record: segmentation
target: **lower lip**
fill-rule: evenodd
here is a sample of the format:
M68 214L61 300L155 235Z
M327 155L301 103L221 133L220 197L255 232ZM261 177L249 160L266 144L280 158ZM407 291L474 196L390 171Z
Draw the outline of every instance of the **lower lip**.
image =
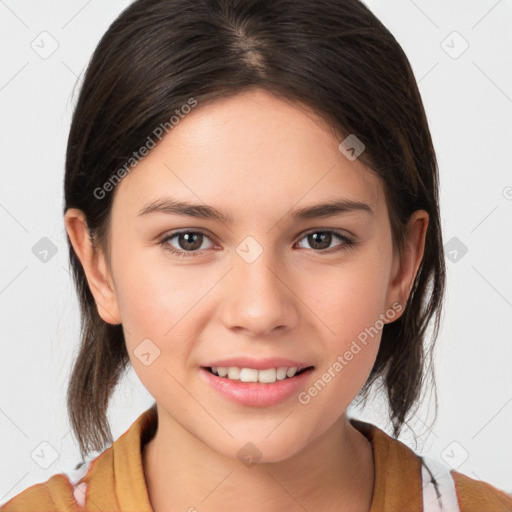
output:
M200 368L202 374L209 384L226 397L241 405L256 407L263 407L275 405L288 399L293 395L299 392L305 383L313 369L312 367L296 376L272 383L248 383L217 376L210 372L204 368Z

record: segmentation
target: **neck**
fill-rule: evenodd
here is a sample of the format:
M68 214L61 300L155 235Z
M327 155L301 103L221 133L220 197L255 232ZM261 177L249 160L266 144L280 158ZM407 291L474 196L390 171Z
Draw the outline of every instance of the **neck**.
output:
M264 510L270 512L286 510L311 510L367 512L370 508L374 482L373 454L370 442L350 424L345 415L341 416L323 435L286 460L273 463L259 463L249 466L242 464L239 460L217 453L178 424L159 407L158 412L158 427L154 437L143 446L142 458L146 482L152 506L154 512L164 512L168 510L200 511L205 512L222 510L226 512L242 510L248 512Z

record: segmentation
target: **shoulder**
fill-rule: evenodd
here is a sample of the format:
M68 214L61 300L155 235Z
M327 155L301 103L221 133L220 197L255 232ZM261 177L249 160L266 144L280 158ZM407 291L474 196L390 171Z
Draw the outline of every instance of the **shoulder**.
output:
M401 441L392 437L375 425L351 418L351 423L362 433L367 436L372 444L375 466L375 506L370 510L401 510L405 503L410 510L438 511L443 510L466 512L512 512L512 497L488 483L474 479L451 469L445 464L437 460L418 455L414 450Z
M64 474L58 474L53 476L45 482L32 485L0 506L1 512L48 512L58 510L63 510L75 512L80 510L78 503L74 500L73 493L74 489L72 484Z
M451 472L453 478L461 512L480 512L484 511L503 512L512 512L512 497L488 483L474 479L456 471Z
M87 474L94 459L90 459L78 465L75 469L54 475L45 482L34 484L15 496L5 503L0 505L0 512L55 512L56 510L70 512L79 512L83 509L83 505L85 501L85 486L81 481Z
M141 444L154 434L157 422L156 406L152 407L141 414L124 434L101 453L95 452L73 470L54 475L45 482L32 485L0 506L0 512L81 512L85 510L121 510L123 505L137 503L141 505L136 510L151 510L145 484L141 460Z

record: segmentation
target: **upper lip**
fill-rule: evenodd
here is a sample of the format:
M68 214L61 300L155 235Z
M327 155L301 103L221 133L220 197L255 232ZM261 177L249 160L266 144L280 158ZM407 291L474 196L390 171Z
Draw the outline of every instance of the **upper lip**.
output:
M302 369L313 366L310 364L286 358L269 358L255 359L243 356L241 357L221 359L209 362L202 366L207 367L229 367L248 368L262 370L283 367L289 368L296 367Z

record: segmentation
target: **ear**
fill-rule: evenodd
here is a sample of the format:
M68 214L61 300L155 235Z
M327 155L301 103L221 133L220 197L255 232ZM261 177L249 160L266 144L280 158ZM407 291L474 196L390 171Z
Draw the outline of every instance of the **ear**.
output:
M107 323L114 324L121 324L121 319L112 278L109 271L105 256L99 247L95 247L91 239L84 213L80 209L70 208L65 212L65 227L75 252L84 270L91 293L93 294L100 317Z
M404 249L401 259L398 254L395 254L391 279L388 290L387 303L388 309L393 304L397 302L402 306L403 311L411 291L413 284L424 254L425 241L429 220L429 216L427 212L423 210L417 210L411 216L407 225L407 231Z

